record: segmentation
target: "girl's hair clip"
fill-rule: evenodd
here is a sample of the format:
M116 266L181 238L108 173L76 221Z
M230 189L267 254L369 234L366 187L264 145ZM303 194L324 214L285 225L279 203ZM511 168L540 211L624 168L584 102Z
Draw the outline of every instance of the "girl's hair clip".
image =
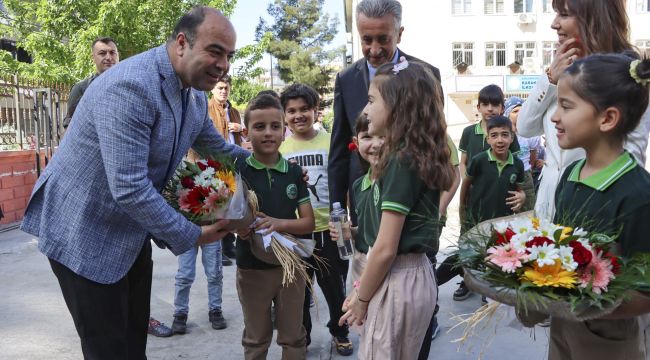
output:
M650 78L641 78L637 72L637 67L641 64L642 60L635 60L631 62L629 71L630 75L635 81L638 85L639 84L643 86L647 86L650 85Z
M399 59L398 63L397 63L393 66L393 70L392 70L394 74L397 74L402 70L406 69L409 65L409 64L405 57L403 56L402 55Z
M353 142L350 142L348 145L348 150L352 152L356 151L358 149L357 145Z

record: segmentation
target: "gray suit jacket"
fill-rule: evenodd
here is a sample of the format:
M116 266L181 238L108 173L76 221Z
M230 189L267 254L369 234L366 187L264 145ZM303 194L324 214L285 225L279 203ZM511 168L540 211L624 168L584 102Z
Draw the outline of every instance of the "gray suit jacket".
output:
M194 246L200 234L200 227L188 221L167 204L160 192L190 147L196 145L243 159L249 154L240 148L226 143L216 131L207 113L207 99L205 93L192 89L185 119L177 137L175 128L182 118L181 88L164 45L125 60L108 70L89 85L74 114L74 119L53 158L36 183L22 225L22 230L39 237L39 249L49 258L61 263L79 275L99 283L114 283L125 276L146 241L152 237L164 241L173 253L179 255Z

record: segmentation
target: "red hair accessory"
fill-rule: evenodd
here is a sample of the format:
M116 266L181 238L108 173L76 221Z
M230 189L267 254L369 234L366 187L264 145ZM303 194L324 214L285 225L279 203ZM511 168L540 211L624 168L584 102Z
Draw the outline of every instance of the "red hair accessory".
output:
M348 150L352 152L357 150L358 148L358 147L354 142L350 142L348 145Z

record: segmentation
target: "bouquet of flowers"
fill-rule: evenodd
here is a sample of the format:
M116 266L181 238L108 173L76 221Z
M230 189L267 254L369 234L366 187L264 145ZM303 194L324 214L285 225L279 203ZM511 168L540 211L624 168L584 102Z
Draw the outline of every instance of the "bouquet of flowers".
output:
M580 228L573 228L533 217L529 213L483 222L471 230L462 238L458 253L460 261L465 271L465 283L473 290L505 304L516 306L520 315L526 315L530 310L543 315L542 319L549 315L576 320L587 320L606 315L615 309L625 298L629 290L647 291L650 287L646 270L650 268L650 259L643 254L626 260L615 254L617 249L614 237Z
M254 221L252 208L247 202L247 192L240 175L236 172L235 165L232 159L228 157L215 155L209 155L195 162L185 161L177 169L173 177L164 190L163 194L169 204L191 221L198 224L209 224L221 219L230 219L229 229L243 228Z

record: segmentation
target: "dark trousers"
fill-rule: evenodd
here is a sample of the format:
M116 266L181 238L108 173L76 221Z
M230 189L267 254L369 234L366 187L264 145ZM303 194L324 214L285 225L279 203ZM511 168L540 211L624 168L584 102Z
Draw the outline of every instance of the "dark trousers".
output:
M318 265L312 257L307 260L314 268L308 268L308 273L311 279L316 274L316 279L323 293L328 306L330 319L327 324L330 332L333 336L348 336L348 329L346 325L342 326L338 326L338 321L343 314L342 310L342 306L345 299L345 286L349 263L345 260L340 259L336 242L332 241L328 231L313 233L316 246L313 253L326 260L327 266ZM309 340L312 327L310 312L310 291L308 287L305 292L305 300L303 310L303 324L307 332L307 337Z
M147 330L150 311L150 298L152 275L151 243L147 240L139 255L125 277L113 284L101 284L87 279L75 273L63 265L50 259L50 265L59 282L64 299L72 317L81 342L82 351L85 360L146 359Z
M223 237L221 241L222 241L222 254L234 260L236 256L235 245L235 235L231 233L229 233Z

